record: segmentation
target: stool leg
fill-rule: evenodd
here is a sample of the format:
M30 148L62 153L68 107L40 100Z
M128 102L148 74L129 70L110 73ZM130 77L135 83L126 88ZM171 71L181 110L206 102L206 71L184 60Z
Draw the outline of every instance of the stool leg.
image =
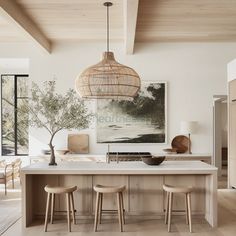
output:
M71 227L70 212L70 193L66 193L67 201L67 211L68 225L68 232L71 232Z
M101 224L102 213L103 199L103 193L100 193L100 197L99 206L99 224Z
M74 192L70 193L71 201L72 215L73 220L73 224L76 224L75 214L74 201L73 193Z
M123 226L125 223L125 212L124 203L123 196L123 192L121 192L120 194L121 200L121 204L122 214Z
M96 201L95 217L94 224L94 230L96 233L97 229L98 220L99 212L99 207L100 197L101 197L99 192L97 192Z
M173 194L171 191L169 194L169 201L168 216L168 232L172 231L171 230L171 220L172 212L173 198Z
M123 232L122 216L123 213L121 211L121 206L120 193L117 193L117 198L118 212L119 223L120 227L120 231Z
M165 223L166 225L168 221L168 217L169 203L169 192L166 192L166 202L165 215Z
M14 189L14 173L12 176L12 189Z
M188 214L189 228L190 233L192 233L192 228L191 213L191 195L189 192L187 195L188 209Z
M186 222L187 226L189 224L189 220L188 217L189 219L188 214L188 204L187 193L185 194L185 198L186 212Z
M55 199L55 195L53 192L51 195L51 220L50 221L52 225L53 223L53 217L54 211Z
M44 231L47 232L48 217L49 210L50 200L51 195L49 192L47 195L46 211L45 216L45 220Z

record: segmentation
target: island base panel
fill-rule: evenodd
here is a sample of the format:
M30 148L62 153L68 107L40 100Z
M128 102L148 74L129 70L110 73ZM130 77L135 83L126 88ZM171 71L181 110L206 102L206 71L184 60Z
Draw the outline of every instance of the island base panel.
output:
M54 186L69 186L74 185L78 186L78 190L74 194L76 213L76 218L86 218L91 219L95 211L95 199L96 195L93 189L94 184L115 185L126 185L127 188L124 194L124 206L128 217L139 217L143 216L151 218L157 218L164 217L164 208L165 204L164 200L164 192L162 188L163 184L190 186L194 186L194 191L192 194L192 209L193 215L205 216L206 220L214 227L216 223L212 216L214 206L210 200L215 193L213 191L214 179L212 175L60 175L48 174L36 175L27 174L22 176L23 186L23 221L24 227L30 226L34 219L43 218L45 214L46 200L46 194L43 187L48 184ZM66 216L66 198L62 195L56 195L55 218ZM116 202L116 198L111 194L107 194L104 198L104 209L113 210L117 209ZM173 208L178 211L185 209L184 197L177 193L174 197ZM177 212L177 214L185 214L183 213Z

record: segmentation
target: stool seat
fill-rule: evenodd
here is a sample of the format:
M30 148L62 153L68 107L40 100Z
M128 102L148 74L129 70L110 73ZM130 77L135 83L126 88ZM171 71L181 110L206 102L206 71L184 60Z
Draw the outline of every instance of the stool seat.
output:
M123 192L125 190L126 186L123 185L119 186L109 186L99 185L95 185L94 188L95 191L101 193L116 193Z
M46 185L44 188L46 192L55 194L70 193L71 193L77 190L77 186L70 186L66 187L68 186L58 187L59 186L54 187L49 185Z
M163 188L166 192L179 193L190 193L194 190L193 189L192 187L178 186L173 186L164 184L163 187Z

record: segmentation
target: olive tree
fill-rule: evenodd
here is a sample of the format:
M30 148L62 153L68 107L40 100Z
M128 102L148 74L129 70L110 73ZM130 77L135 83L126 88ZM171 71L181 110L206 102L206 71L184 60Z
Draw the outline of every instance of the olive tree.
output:
M25 106L29 114L29 125L32 127L41 128L45 128L49 132L50 136L49 146L51 151L50 161L49 165L56 165L55 158L55 154L54 150L53 139L58 132L64 129L68 130L75 129L83 129L88 128L92 115L88 110L83 101L81 100L73 89L69 89L64 95L57 93L55 89L57 83L53 80L54 81L45 81L42 88L33 82L32 85L31 92L32 96L27 106Z

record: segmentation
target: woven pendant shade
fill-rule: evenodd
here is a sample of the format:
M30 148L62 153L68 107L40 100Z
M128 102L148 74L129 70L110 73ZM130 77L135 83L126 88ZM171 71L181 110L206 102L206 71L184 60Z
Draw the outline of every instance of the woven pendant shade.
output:
M82 98L94 99L107 99L128 100L132 100L137 94L140 89L140 79L137 73L131 68L116 62L114 56L113 52L104 52L102 61L97 64L92 66L88 68L80 75L76 79L76 89L79 94Z

